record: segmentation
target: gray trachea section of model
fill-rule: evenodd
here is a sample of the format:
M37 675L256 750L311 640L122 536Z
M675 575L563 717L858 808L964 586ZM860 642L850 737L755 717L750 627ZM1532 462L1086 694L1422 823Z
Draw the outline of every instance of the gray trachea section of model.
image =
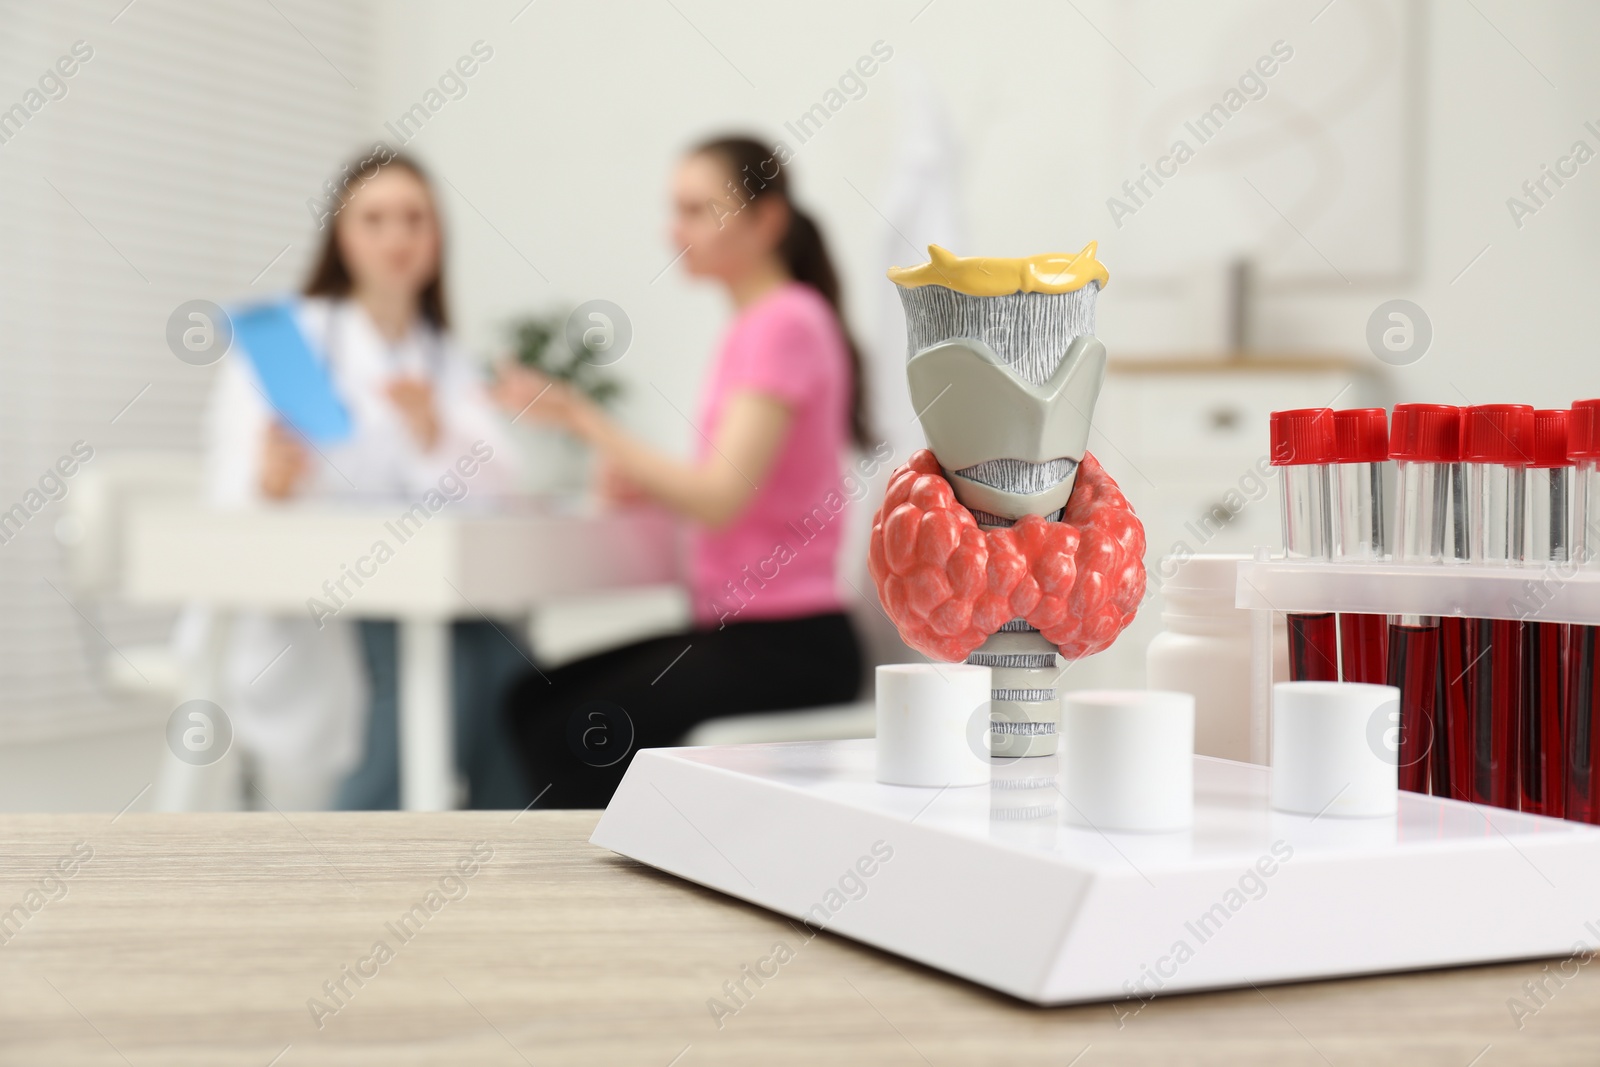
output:
M1022 380L1039 386L1049 380L1075 338L1094 335L1098 284L1092 283L1067 293L1018 293L994 297L975 297L936 285L898 288L907 321L908 359L936 344L960 338L982 341Z
M899 289L907 320L908 374L914 407L956 496L982 526L1008 526L1029 513L1060 520L1085 450L1091 417L1105 373L1105 349L1093 335L1098 284L1067 293L1018 293L996 297L975 297L936 285ZM991 745L996 756L1050 755L1056 751L1059 710L1057 651L1035 630L1019 619L1008 622L967 660L992 667Z

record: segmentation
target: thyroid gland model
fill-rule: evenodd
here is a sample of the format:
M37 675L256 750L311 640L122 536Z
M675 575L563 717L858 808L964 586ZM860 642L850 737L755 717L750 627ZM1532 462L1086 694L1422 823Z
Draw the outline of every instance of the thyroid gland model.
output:
M1145 531L1116 484L1086 449L1092 414L1104 379L1106 352L1094 332L1096 297L1109 278L1092 242L1077 255L1043 255L1024 259L960 258L932 245L928 264L889 270L907 314L909 392L929 445L893 474L871 530L868 566L886 611L908 645L935 659L992 667L990 752L997 757L1048 755L1057 751L1059 655L1070 661L1102 651L1131 623L1145 590Z

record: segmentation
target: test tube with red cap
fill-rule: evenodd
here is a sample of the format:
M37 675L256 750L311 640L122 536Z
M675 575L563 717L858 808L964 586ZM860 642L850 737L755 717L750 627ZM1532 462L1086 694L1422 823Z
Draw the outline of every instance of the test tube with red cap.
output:
M1565 657L1569 627L1559 623L1534 621L1524 625L1523 673L1524 683L1516 743L1518 755L1517 778L1520 810L1559 818L1565 810L1564 728ZM1570 513L1572 469L1568 453L1568 414L1567 410L1535 410L1531 461L1526 474L1527 518L1528 525L1527 560L1542 565L1548 573L1568 565L1570 554Z
M1287 557L1326 560L1331 557L1332 531L1330 508L1330 464L1334 451L1334 420L1331 408L1307 408L1271 413L1271 464L1280 468L1283 538ZM1294 681L1338 681L1338 637L1336 617L1333 612L1290 613L1288 617L1290 674Z
M1389 453L1396 463L1396 512L1392 552L1396 562L1442 564L1448 555L1452 513L1451 486L1460 455L1460 409L1451 405L1399 404L1394 409L1389 435ZM1448 796L1450 776L1445 689L1440 659L1441 620L1433 616L1398 615L1391 618L1386 682L1401 690L1399 773L1401 789ZM1464 630L1457 626L1454 631L1459 641Z
M1568 665L1565 717L1566 741L1566 818L1600 824L1600 626L1576 625L1569 628ZM1571 533L1571 562L1584 569L1600 568L1600 399L1575 401L1569 415L1568 453L1574 464Z
M1472 661L1470 653L1471 620L1455 614L1439 619L1439 682L1436 699L1435 725L1443 728L1435 740L1431 793L1461 800L1471 799L1469 750L1470 730L1469 667ZM1452 448L1453 461L1444 468L1449 482L1444 559L1445 563L1465 564L1468 556L1468 502L1467 467L1462 461L1461 438L1465 409L1456 407L1455 438Z
M1462 419L1462 457L1467 469L1468 493L1467 556L1471 563L1502 564L1523 562L1526 554L1526 472L1533 457L1534 409L1528 405L1496 404L1464 408ZM1524 623L1514 619L1473 619L1468 626L1467 666L1466 781L1472 801L1503 807L1515 806L1518 794L1514 740L1522 713Z
M1389 457L1389 429L1387 412L1382 407L1334 411L1334 448L1331 481L1334 503L1332 557L1339 560L1377 561L1386 557L1388 534L1384 483ZM1347 682L1385 684L1388 621L1385 615L1346 613L1338 617L1342 679Z

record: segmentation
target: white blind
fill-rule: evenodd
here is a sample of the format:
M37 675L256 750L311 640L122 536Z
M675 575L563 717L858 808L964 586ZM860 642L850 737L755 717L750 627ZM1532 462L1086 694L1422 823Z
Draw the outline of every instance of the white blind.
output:
M129 449L198 450L200 412L214 371L179 362L166 345L166 319L181 302L202 298L224 303L292 288L306 268L316 234L306 204L339 163L378 137L367 94L371 24L365 4L319 0L97 0L47 4L0 0L0 205L0 513L14 504L80 439L102 456ZM109 696L97 680L110 647L163 639L170 617L95 604L72 604L53 527L65 512L57 502L46 506L0 552L0 738L77 731L129 716L136 708ZM80 40L76 72L57 83L49 76Z

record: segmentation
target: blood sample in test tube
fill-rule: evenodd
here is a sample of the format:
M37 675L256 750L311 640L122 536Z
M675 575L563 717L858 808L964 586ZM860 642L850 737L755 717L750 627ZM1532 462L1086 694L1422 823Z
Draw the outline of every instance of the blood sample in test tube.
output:
M1525 623L1523 658L1524 685L1516 741L1518 764L1519 810L1559 818L1565 811L1564 702L1566 655L1570 628L1563 623L1532 621ZM1568 410L1535 411L1532 457L1527 473L1527 560L1544 568L1545 573L1531 580L1542 586L1545 580L1559 580L1570 564L1572 466L1568 454Z
M1565 818L1600 824L1600 625L1573 625L1569 629L1565 718L1566 745L1566 793ZM1569 415L1568 452L1574 464L1571 533L1571 560L1576 567L1585 570L1600 569L1600 399L1575 401Z
M1392 552L1395 562L1442 564L1449 550L1452 475L1460 455L1460 409L1451 405L1399 404L1394 409L1389 435L1389 451L1396 464L1395 516ZM1399 615L1390 618L1387 682L1401 691L1399 778L1402 789L1449 796L1450 769L1445 689L1440 659L1441 619L1433 616ZM1465 630L1455 627L1458 639Z
M1281 468L1280 479L1284 548L1288 558L1328 560L1332 544L1330 466L1334 450L1334 422L1331 408L1307 408L1271 413L1271 464ZM1289 613L1288 617L1290 672L1293 681L1338 681L1338 630L1334 612Z
M1460 800L1471 799L1469 667L1471 660L1469 649L1472 621L1457 614L1439 617L1439 671L1435 724L1442 729L1435 742L1435 758L1431 771L1431 793ZM1456 408L1455 438L1450 447L1450 462L1441 464L1440 472L1449 485L1443 490L1447 511L1443 563L1466 564L1468 555L1468 504L1467 469L1461 454L1461 424L1465 409Z
M1466 407L1462 417L1462 458L1467 470L1468 513L1467 550L1469 565L1503 565L1523 562L1526 554L1526 472L1533 456L1534 409L1528 405L1494 404ZM1515 740L1522 704L1524 623L1516 619L1474 619L1469 622L1467 650L1467 780L1472 801L1503 807L1514 807L1518 797Z
M1382 408L1361 408L1333 412L1335 442L1331 474L1333 546L1334 560L1381 561L1387 553L1388 525L1385 504L1385 479L1389 456L1389 428L1387 412ZM1342 679L1347 682L1385 684L1387 674L1388 617L1377 614L1344 613L1338 617Z

